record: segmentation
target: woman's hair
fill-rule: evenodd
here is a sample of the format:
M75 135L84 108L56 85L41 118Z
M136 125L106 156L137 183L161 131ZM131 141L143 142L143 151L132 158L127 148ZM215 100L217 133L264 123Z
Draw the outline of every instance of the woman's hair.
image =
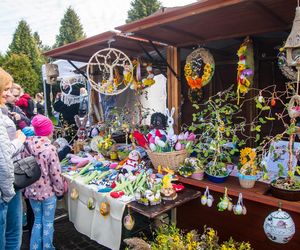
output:
M5 87L8 83L12 83L13 81L13 80L12 76L0 67L0 94L1 96L3 92L5 88ZM2 98L0 98L0 105L4 104L2 103L1 102Z
M11 89L11 90L15 89L21 92L23 91L21 86L19 84L15 83L13 83Z

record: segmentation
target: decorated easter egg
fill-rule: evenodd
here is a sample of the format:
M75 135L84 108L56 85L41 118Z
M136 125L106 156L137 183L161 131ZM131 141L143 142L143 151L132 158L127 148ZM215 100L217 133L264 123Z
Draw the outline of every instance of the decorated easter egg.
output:
M209 195L207 199L207 206L210 207L211 207L213 203L213 199L212 195Z
M135 223L134 217L131 215L129 214L125 216L123 220L124 226L127 230L132 230L133 227Z
M207 201L207 199L206 195L202 195L201 199L201 203L202 205L206 205Z
M239 204L238 204L234 206L233 205L233 210L234 214L239 215L241 215L243 211L243 207Z
M89 197L88 199L87 206L89 210L91 210L95 209L95 199L93 197Z
M79 193L77 189L75 188L73 188L71 192L71 195L70 196L72 200L77 200L79 197Z
M107 202L102 202L100 205L100 213L104 216L105 216L109 215L110 211L110 204Z
M278 209L278 210L273 212L267 216L264 222L264 229L265 233L270 240L274 242L284 244L290 241L293 236L295 233L295 224L293 220L290 215L286 212L281 210L282 209Z

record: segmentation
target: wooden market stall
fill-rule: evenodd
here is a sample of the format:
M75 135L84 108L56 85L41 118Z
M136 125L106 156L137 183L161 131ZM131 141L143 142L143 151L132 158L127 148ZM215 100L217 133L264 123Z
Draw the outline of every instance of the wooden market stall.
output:
M250 36L253 41L254 49L255 69L253 87L262 88L275 83L280 88L284 88L287 80L282 74L278 67L277 58L278 50L289 35L295 14L296 0L210 0L201 1L179 8L163 9L153 15L135 22L123 25L115 28L125 33L130 33L137 37L168 44L167 61L175 73L168 69L168 106L176 108L175 120L177 133L182 123L190 124L194 111L188 96L188 88L182 72L186 57L190 52L199 46L207 48L214 56L216 65L215 74L210 84L202 88L203 94L197 98L199 102L205 101L210 96L236 83L236 65L238 60L236 53L245 36ZM248 240L255 249L298 249L300 245L300 202L289 202L271 196L269 192L269 185L259 182L254 189L242 189L238 184L237 177L231 177L229 181L222 184L214 184L208 181L198 181L182 177L179 181L204 191L207 185L213 193L215 200L219 200L226 186L230 195L236 202L239 192L243 192L248 211L246 216L240 217L227 212L218 212L216 207L210 208L201 205L200 200L195 200L178 209L177 214L177 222L180 227L186 229L192 229L196 228L201 231L204 225L211 226L217 230L222 240L231 236L237 240ZM263 226L264 220L269 213L277 209L279 202L281 202L284 210L288 211L296 224L296 233L291 241L285 245L276 244L268 240L264 233ZM249 120L253 119L257 112L255 105L249 105L244 112L245 117ZM275 135L281 128L277 123L273 123L271 130ZM264 127L261 132L266 133L270 132L270 127ZM278 111L281 107L275 107L274 113Z

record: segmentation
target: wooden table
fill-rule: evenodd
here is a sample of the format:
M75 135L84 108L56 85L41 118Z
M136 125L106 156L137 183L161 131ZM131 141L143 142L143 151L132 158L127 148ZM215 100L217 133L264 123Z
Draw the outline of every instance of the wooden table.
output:
M162 203L158 205L150 206L146 206L135 201L132 202L127 205L128 206L133 210L138 213L143 215L150 219L152 219L166 212L184 204L201 196L201 192L190 188L185 188L185 189L178 193L176 194L178 195L176 199L172 201L162 201Z

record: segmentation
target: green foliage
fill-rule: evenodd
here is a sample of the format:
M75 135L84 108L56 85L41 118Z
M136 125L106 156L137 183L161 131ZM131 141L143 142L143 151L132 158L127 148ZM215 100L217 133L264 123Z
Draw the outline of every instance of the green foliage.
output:
M156 0L135 0L131 1L131 7L129 11L127 12L128 16L126 23L129 23L143 18L148 16L152 14L161 8L162 6L161 2L160 2Z
M9 56L12 54L22 54L26 55L29 59L33 69L35 70L36 74L40 76L41 68L41 66L44 62L43 58L36 42L31 32L31 30L29 26L26 21L22 20L19 23L17 28L13 36L13 40L9 46L8 55Z
M84 39L86 36L83 30L83 28L80 22L80 18L79 17L74 10L73 10L70 5L66 11L63 18L60 23L61 25L59 30L59 34L56 37L56 42L54 46L55 47L59 47L63 45L67 44L80 40Z
M3 65L3 67L6 71L10 73L14 79L15 82L20 84L25 90L25 92L29 93L30 95L34 95L39 89L39 77L34 70L27 55L21 54L10 54L7 59Z
M246 143L238 138L237 134L243 132L246 126L244 118L238 116L242 109L234 103L236 103L236 92L229 89L214 96L209 98L205 103L200 106L196 104L194 107L200 111L193 114L193 123L189 130L195 131L200 135L198 143L194 149L198 154L198 158L202 159L208 166L206 170L208 173L219 176L226 176L227 172L226 163L232 163L232 156L240 150L236 149ZM252 128L256 131L260 131L260 126ZM227 146L231 142L234 148Z
M5 60L5 56L0 53L0 66L1 68Z

